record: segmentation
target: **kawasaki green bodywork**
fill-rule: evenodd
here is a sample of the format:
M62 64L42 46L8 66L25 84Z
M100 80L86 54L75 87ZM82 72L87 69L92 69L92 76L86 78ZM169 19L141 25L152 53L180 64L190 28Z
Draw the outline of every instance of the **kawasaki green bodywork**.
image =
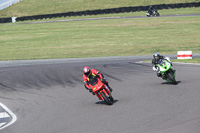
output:
M172 82L170 83L174 82L170 79L169 79L167 74L171 72L172 74L173 72L174 80L176 80L175 74L173 69L171 65L172 64L167 61L168 60L162 59L160 59L158 62L158 64L159 70L163 77L165 77L167 81Z

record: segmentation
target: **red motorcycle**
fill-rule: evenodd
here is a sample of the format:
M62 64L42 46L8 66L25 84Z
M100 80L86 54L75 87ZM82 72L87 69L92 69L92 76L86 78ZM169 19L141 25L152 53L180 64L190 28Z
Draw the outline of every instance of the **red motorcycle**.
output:
M91 88L94 94L101 100L105 101L108 105L112 105L114 100L112 96L110 91L107 86L103 83L102 82L98 76L94 76L93 78L89 80L89 85Z

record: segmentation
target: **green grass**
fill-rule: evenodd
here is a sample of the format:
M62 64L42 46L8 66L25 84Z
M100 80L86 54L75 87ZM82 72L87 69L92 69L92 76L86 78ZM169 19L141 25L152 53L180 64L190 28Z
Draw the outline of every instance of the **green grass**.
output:
M74 11L94 10L97 9L117 8L119 7L138 6L142 6L160 4L182 3L199 2L200 0L151 0L24 0L20 2L3 10L0 11L0 18L9 17L16 16L14 17L27 16L45 14L60 13Z
M163 54L175 54L179 51L183 51L190 50L194 53L200 53L200 17L168 17L166 18L159 17L155 18L126 19L115 19L88 21L59 22L57 23L31 24L0 24L0 60L10 60L33 59L65 58L69 58L111 56L120 56L143 55L150 55L157 51Z
M200 63L200 58L195 58L193 59L172 59L172 62L177 62L190 63Z

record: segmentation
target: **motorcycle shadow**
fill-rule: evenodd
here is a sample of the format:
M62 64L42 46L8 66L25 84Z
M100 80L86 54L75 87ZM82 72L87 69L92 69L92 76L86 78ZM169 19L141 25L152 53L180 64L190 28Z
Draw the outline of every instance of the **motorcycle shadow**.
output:
M98 101L94 104L101 104L104 105L102 104L107 105L106 102L102 101ZM114 100L113 103L113 104L117 102L118 102L118 100Z
M181 83L181 81L177 81L176 84L175 84L168 82L164 82L160 84L164 84L175 85L179 85L177 84Z

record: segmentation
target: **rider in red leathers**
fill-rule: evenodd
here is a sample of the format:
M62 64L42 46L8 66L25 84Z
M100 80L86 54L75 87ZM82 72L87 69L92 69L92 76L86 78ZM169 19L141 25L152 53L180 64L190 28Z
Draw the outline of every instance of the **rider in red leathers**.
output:
M105 80L103 74L99 73L100 72L94 69L91 69L87 66L83 68L83 73L84 71L83 77L83 81L86 89L90 91L88 92L92 92L92 90L89 85L89 82L88 82L92 76L98 76L101 80L103 83L107 85L110 91L111 92L112 92L112 88L108 85L108 81Z

